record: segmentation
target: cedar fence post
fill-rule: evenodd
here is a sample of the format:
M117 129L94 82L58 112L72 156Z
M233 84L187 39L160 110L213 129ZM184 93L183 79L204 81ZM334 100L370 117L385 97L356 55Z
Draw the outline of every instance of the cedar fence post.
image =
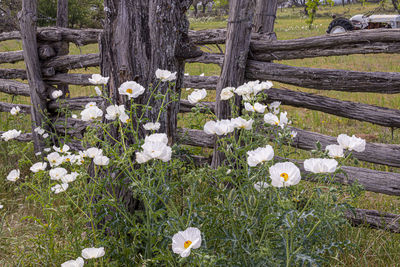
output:
M57 17L56 26L59 27L68 27L68 0L58 0L57 5ZM67 42L59 42L55 44L55 48L57 53L57 56L60 56L69 54L69 43ZM67 84L61 84L57 86L58 90L62 90L64 96L68 98L70 96L69 89ZM60 73L68 73L68 69L58 72Z
M257 0L256 7L256 9L254 21L254 32L262 34L272 33L274 30L274 24L276 17L278 2L277 0L267 0L269 1L261 0Z
M228 101L221 101L220 95L223 88L228 87L237 87L244 83L245 71L250 44L252 23L253 7L251 0L231 0L230 3L228 24L227 28L226 47L225 55L221 73L216 90L216 105L215 112L218 119L226 119L230 117L231 113ZM214 150L212 162L212 167L216 168L221 165L224 155L218 151L218 144L216 143L214 147ZM240 106L240 98L236 95L235 103Z
M24 59L26 66L28 80L30 89L31 105L32 137L33 137L35 153L41 151L44 147L43 139L34 131L35 127L42 126L44 116L46 111L46 101L47 97L45 84L42 79L41 68L39 61L37 40L36 36L37 4L37 0L22 0L22 10L19 12L18 16L20 23L20 29L23 48Z

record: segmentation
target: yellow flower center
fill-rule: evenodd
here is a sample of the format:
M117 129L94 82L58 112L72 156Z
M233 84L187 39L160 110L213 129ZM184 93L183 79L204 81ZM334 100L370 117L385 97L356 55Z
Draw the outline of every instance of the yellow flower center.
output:
M193 243L189 240L187 240L184 244L184 248L186 249Z
M279 125L280 121L279 120L274 123L277 125Z
M66 158L66 161L69 162L70 162L70 158Z
M132 94L133 92L134 91L130 88L129 87L126 91L127 93Z
M281 173L280 175L284 180L286 183L288 181L288 177L289 178L287 173Z

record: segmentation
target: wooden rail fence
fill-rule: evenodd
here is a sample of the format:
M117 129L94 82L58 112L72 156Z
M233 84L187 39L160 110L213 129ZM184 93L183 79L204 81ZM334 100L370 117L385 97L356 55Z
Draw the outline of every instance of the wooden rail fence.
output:
M395 94L400 93L400 73L366 72L343 70L296 67L270 62L274 60L281 60L356 54L385 53L400 53L400 29L379 29L320 36L290 40L276 40L274 33L250 33L248 42L249 52L243 74L245 80L270 80L312 89L372 93ZM100 54L60 55L54 50L54 43L67 42L82 45L98 43L102 29L71 29L59 27L38 28L31 38L36 37L38 46L36 50L40 61L40 68L35 69L44 81L44 95L40 100L45 99L48 110L53 113L61 108L68 107L74 110L83 109L86 103L94 101L101 105L102 97L76 97L57 102L51 99L51 92L61 85L74 85L89 86L89 74L68 73L64 71L92 67L100 66ZM328 97L285 89L272 88L264 92L269 95L265 102L280 101L286 105L305 108L387 127L400 128L400 110L340 100ZM336 176L337 182L347 184L357 181L369 191L391 195L400 196L400 174L353 167L342 167L348 174ZM0 92L13 95L32 96L32 76L23 69L0 68ZM400 168L400 145L367 143L365 152L353 153L358 160ZM399 215L380 213L376 211L357 209L353 213L349 212L347 216L354 224L368 223L371 227L381 228L400 233ZM315 143L320 142L323 147L336 142L336 137L321 134L300 129L294 129L299 134L290 145L305 150L315 149ZM179 129L179 142L187 145L213 148L215 144L215 136L211 136L199 130L187 129ZM189 36L192 43L197 45L218 44L226 44L227 30L214 30L190 31ZM184 76L184 87L197 88L216 89L221 81L219 76ZM68 118L67 133L75 137L77 141L73 142L75 149L80 147L78 140L82 137L88 124L80 120ZM186 60L187 63L196 62L224 66L224 54L204 53L199 57ZM0 63L14 63L28 59L27 51L0 52ZM32 106L0 102L0 112L8 112L18 105L23 113L32 114ZM18 32L0 33L0 41L20 39L25 35ZM53 122L57 131L65 133L65 118L59 118ZM180 102L180 112L190 112L194 106L182 98ZM204 101L201 105L218 112L218 103ZM32 133L25 133L18 137L18 141L30 141L33 137ZM27 80L30 76L29 85L13 79Z

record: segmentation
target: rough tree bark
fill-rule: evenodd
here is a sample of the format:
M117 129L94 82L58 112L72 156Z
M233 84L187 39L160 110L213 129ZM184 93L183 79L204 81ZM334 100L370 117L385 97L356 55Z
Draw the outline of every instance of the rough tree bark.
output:
M20 23L21 35L23 50L30 90L31 105L31 112L32 130L35 152L41 151L44 146L43 139L33 130L37 127L42 125L44 114L46 110L46 86L42 79L41 69L39 59L36 35L37 4L37 0L22 0L22 10L18 15Z
M227 30L227 34L225 56L219 81L218 82L216 90L216 106L215 111L218 119L226 119L230 117L231 113L229 103L228 101L221 101L220 95L223 88L228 87L237 87L244 82L245 69L250 46L253 9L253 2L250 0L232 0L230 3L229 16ZM214 147L212 166L214 168L218 167L221 163L224 157L222 153L218 151L218 144L216 143ZM235 103L240 106L240 99L236 97Z
M255 12L254 25L253 32L262 33L260 34L273 32L274 28L274 21L275 21L278 2L277 0L267 0L269 1L261 0L257 0Z
M122 0L104 0L104 6L106 13L103 34L101 40L101 67L103 76L109 76L108 92L115 104L124 104L128 106L126 99L118 93L119 86L126 81L136 81L147 89L145 93L136 99L136 103L145 105L150 97L150 92L147 88L154 86L160 82L156 79L155 72L158 68L168 70L172 72L177 72L177 79L172 91L180 98L180 89L183 83L184 59L189 56L198 56L201 52L191 54L193 47L189 42L188 32L189 24L185 13L190 6L192 0L138 0L134 1ZM159 132L168 134L170 144L175 141L177 122L177 114L179 110L179 102L175 102L168 105L166 111L162 112L160 119L161 127ZM153 99L150 103L152 109L146 112L145 117L154 122L157 118L162 101ZM129 190L121 188L119 196L131 211L135 209L136 203L130 195ZM168 83L161 83L158 89L159 94L166 94L168 87ZM144 137L144 129L139 129L139 135ZM167 102L171 101L171 95L167 95ZM127 144L133 143L135 140L127 140Z

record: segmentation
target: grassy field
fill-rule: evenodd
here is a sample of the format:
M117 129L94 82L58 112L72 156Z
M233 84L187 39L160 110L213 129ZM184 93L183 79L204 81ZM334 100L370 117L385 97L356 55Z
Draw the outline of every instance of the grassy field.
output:
M34 223L21 220L25 216L39 213L35 206L25 199L25 194L23 190L15 189L4 182L5 179L0 179L0 203L6 207L0 213L0 266L4 266L12 258L17 261L16 255L30 247L30 238L41 228ZM364 228L349 228L342 237L351 239L355 245L354 250L345 254L340 254L333 258L329 264L335 266L397 266L400 261L400 235L377 230L372 230ZM392 138L392 129L358 121L342 118L316 111L289 107L283 107L289 114L295 126L301 128L334 136L343 133L359 135L372 142L399 144L400 136L399 130L394 130ZM375 9L376 5L363 6L359 4L345 7L322 7L311 29L305 24L305 18L301 13L301 9L283 9L278 11L275 29L279 40L281 40L320 35L324 34L331 20L331 15L336 14L348 17ZM377 54L379 55L357 55L282 61L280 63L297 66L365 71L400 72L400 55ZM309 92L340 99L398 109L400 105L400 95L389 95L366 93L352 93L314 90L276 83L275 87ZM375 209L395 213L400 213L400 198L367 192L354 205L361 208ZM10 154L14 150L1 143L0 159L0 177L5 177L9 170L13 169L19 159L18 153ZM187 64L185 72L195 75L203 74L208 75L219 75L220 70L218 66L202 64ZM200 19L192 19L190 28L195 30L226 27L226 20ZM71 96L94 95L93 87L86 87L70 86ZM0 52L18 50L23 48L19 41L0 42ZM98 51L97 45L90 45L79 48L71 44L71 53L75 54L94 53ZM29 103L29 98L0 94L0 101L18 103ZM8 114L2 113L0 117L0 130L7 130L13 127ZM387 167L364 163L359 164L363 167L368 167L381 170L399 172L397 168ZM3 64L0 68L24 68L23 62L15 64ZM99 73L98 67L73 71L79 73ZM19 124L24 125L26 132L30 131L29 118L25 118ZM26 146L20 145L20 149L24 148L28 151L32 150L30 145ZM298 157L305 157L309 152L301 152ZM215 96L211 93L208 98L211 102ZM188 91L182 90L183 97L187 96ZM180 125L188 125L181 120ZM29 175L25 169L24 174ZM211 50L217 49L211 46Z

